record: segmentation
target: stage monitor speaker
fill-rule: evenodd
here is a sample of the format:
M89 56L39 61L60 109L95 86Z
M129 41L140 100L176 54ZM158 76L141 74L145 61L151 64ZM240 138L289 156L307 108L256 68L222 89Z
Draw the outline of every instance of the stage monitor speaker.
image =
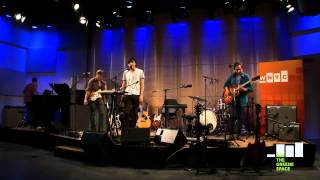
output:
M150 141L150 129L148 128L124 128L121 132L121 142L122 144L135 143L149 143Z
M112 158L111 152L113 143L112 142L110 138L106 133L90 132L84 132L83 136L82 137L82 144L84 151L84 160L89 163L100 166L107 165L105 164L111 163L112 159L111 156Z
M171 144L178 146L182 146L186 144L187 140L183 133L182 134L181 130L173 129L166 129L158 128L156 134L156 138L155 140L162 143Z
M279 138L280 140L291 141L300 141L300 125L297 123L292 123L286 126L281 127L279 130Z
M314 16L320 13L320 1L318 0L300 0L296 1L298 2L298 9L300 14L303 15L310 16Z
M12 128L17 127L18 124L24 120L24 115L25 117L27 113L27 109L24 107L16 106L18 107L12 106L4 106L2 110L2 122L0 125L4 127L7 127Z
M290 124L291 123L295 123L296 121L296 106L274 105L267 105L266 108L266 117L267 133L269 134L273 134L278 135L280 126L286 126Z

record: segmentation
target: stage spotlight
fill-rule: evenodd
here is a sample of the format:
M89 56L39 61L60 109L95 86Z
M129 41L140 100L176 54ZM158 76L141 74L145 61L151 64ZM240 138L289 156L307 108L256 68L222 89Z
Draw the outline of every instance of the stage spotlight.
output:
M290 13L294 11L296 9L292 6L289 8L288 8L287 12Z
M22 14L20 13L16 13L14 16L17 21L20 21L22 17Z
M224 14L230 14L234 13L234 4L233 0L225 0L224 3L223 8Z
M107 21L112 23L111 24L114 26L112 27L122 27L124 24L124 20L123 16L118 12L120 11L113 11L111 18L111 21Z
M126 7L127 9L131 9L133 7L133 3L132 0L126 0Z
M238 10L240 15L246 16L250 16L255 14L256 1L254 0L239 0L235 2L235 6L236 6Z
M288 13L290 13L294 11L295 9L292 4L291 4L289 0L286 0L286 2L285 7Z
M88 21L86 17L84 16L80 16L79 20L80 24L87 25L88 23Z
M39 27L34 25L33 24L32 29L37 29Z
M79 3L75 3L74 5L73 3L73 8L76 13L80 8L80 4Z
M139 15L137 17L137 24L138 26L142 26L146 25L153 24L154 20L154 18L151 10L150 9L146 9L148 10L145 10L139 13Z
M178 22L189 17L189 14L186 6L182 5L178 7L177 7L173 13L172 17L174 22Z
M101 21L99 20L97 20L95 25L97 26L95 27L101 28Z
M25 23L24 22L26 19L25 15L24 17L23 15L21 18L21 23Z

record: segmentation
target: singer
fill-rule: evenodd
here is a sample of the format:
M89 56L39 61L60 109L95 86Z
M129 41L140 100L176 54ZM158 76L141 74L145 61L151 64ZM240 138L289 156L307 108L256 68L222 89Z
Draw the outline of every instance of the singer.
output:
M122 80L122 84L121 89L125 91L126 93L123 100L124 104L124 126L122 127L128 128L132 127L131 128L136 126L136 122L138 118L139 103L143 104L144 88L144 71L141 69L137 68L137 62L135 58L131 57L127 62L128 66L128 70L124 71Z

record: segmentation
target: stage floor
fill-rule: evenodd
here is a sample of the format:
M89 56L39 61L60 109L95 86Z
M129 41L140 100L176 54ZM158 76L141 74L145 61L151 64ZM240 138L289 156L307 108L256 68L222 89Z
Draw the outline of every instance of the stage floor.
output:
M90 179L94 180L99 179L142 179L209 179L228 180L251 179L259 180L265 179L276 180L301 179L316 180L320 179L320 160L317 158L314 167L302 167L290 172L277 172L266 170L262 170L259 172L249 171L244 171L239 168L217 168L208 173L207 169L202 169L200 175L196 175L196 168L176 168L169 167L161 169L150 169L148 168L142 169L118 167L114 166L99 167L71 159L55 157L52 152L33 147L0 141L0 177L2 180L21 179L27 180L42 179L50 180L51 179ZM318 158L320 154L318 150L317 155Z
M89 161L93 164L108 165L145 168L145 167L162 168L175 164L179 164L179 166L193 168L199 165L197 161L201 160L200 167L207 166L216 168L223 167L241 167L243 162L249 162L252 157L258 153L266 166L272 166L275 159L266 158L266 154L275 154L275 144L294 144L294 142L282 141L272 138L260 137L266 145L261 149L255 149L248 145L254 143L255 139L254 135L246 136L240 136L238 140L232 140L227 136L225 141L225 136L206 136L206 141L201 141L202 146L197 146L196 138L187 138L187 143L182 146L176 146L176 144L156 143L152 140L156 132L151 132L151 142L142 144L126 144L122 143L119 137L113 138L103 133L90 132L74 133L69 133L59 134L47 133L40 129L12 128L14 129L0 129L0 140L18 143L32 146L53 151L56 155L61 156L75 157L79 160ZM295 163L297 167L312 167L315 161L316 145L303 139L304 157L297 160ZM86 134L87 138L83 138L82 134Z

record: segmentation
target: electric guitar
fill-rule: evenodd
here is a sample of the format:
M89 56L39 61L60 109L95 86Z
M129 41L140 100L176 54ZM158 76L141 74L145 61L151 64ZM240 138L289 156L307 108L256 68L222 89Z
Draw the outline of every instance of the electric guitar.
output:
M140 110L138 114L138 119L136 125L139 128L149 128L151 127L151 123L150 116L148 114L148 108L147 106L147 111L143 111L143 109L142 105L139 105L139 108Z
M159 115L159 108L157 108L157 112L154 116L152 123L152 127L153 129L157 129L161 126L161 122L162 114L160 113Z
M260 75L257 76L246 82L236 87L230 86L228 88L224 89L223 96L223 101L226 105L230 105L234 98L239 95L239 90L244 87L248 84L255 81L260 79Z
M100 98L102 98L102 95L100 94L110 94L115 92L115 90L104 90L98 89L100 90L91 93L89 98L91 101L95 101Z

